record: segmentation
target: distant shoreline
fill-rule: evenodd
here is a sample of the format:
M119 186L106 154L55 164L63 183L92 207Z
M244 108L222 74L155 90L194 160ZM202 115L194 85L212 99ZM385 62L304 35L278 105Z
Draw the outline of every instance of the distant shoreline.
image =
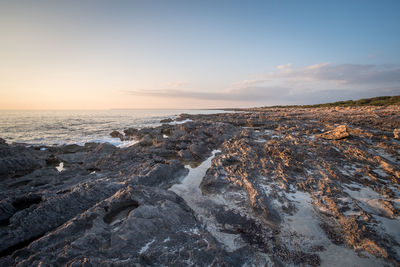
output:
M276 108L309 108L332 107L352 107L375 106L383 106L396 105L400 105L400 95L395 96L381 96L370 98L365 98L357 100L349 100L333 102L325 103L321 104L301 105L284 105L266 106L262 107L242 108L224 108L221 110L230 111L259 111Z

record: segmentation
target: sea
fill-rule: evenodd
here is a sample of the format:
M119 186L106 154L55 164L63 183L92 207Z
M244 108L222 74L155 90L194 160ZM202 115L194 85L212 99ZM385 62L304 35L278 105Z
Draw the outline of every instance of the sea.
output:
M122 132L126 128L137 128L152 127L161 125L160 120L168 118L175 119L182 113L193 114L212 114L226 112L222 110L201 110L191 109L187 110L179 109L130 109L128 110L33 110L28 111L24 110L14 110L0 111L0 138L5 139L8 144L17 143L22 143L35 146L51 146L67 144L74 144L83 145L88 142L109 143L119 147L124 147L132 145L135 141L122 141L118 138L111 138L109 134L115 130Z

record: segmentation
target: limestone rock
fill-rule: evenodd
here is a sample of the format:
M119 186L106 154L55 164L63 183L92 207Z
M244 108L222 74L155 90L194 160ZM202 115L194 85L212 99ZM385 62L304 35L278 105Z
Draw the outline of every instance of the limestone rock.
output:
M344 125L340 125L333 130L323 133L319 135L317 135L321 138L329 140L338 140L346 138L350 136L350 134L349 134L346 126Z
M393 132L394 138L396 139L400 139L400 129L394 129Z
M0 142L0 266L78 266L82 265L127 266L204 266L318 266L335 245L335 264L345 266L342 259L360 266L398 266L400 262L399 246L396 234L400 213L398 202L400 144L392 138L400 127L400 106L368 108L347 108L332 112L333 108L304 109L300 108L274 108L250 110L246 112L199 115L184 114L181 118L190 121L183 124L165 124L154 128L126 129L124 138L133 136L142 142L137 145L121 148L106 144L89 143L84 146L75 145L48 147L43 152L38 148ZM195 201L181 197L172 192L172 186L187 187L185 177L196 181L187 193L193 195ZM352 136L344 142L328 142L323 138L314 138L324 129L332 129L337 125L342 125L322 136L335 140ZM64 165L64 171L58 172L53 166L58 158ZM199 167L185 168L192 158L200 163ZM212 158L208 158L213 150L219 150Z

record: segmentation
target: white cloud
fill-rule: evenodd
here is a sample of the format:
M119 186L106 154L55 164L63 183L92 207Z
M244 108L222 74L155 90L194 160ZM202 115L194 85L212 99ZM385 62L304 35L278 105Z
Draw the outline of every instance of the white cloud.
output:
M251 102L256 105L261 103L276 104L300 104L317 103L348 99L355 99L365 97L371 97L381 95L393 95L400 94L400 65L370 65L348 64L335 65L328 63L320 63L303 67L294 67L291 63L278 66L276 72L271 72L252 80L244 80L222 90L210 92L198 91L186 91L182 89L187 83L174 83L155 90L140 90L128 91L128 94L153 96L169 98L186 98L208 100Z
M400 83L400 66L396 65L371 65L349 64L333 65L329 63L320 63L314 65L303 67L295 67L289 66L278 69L278 71L274 73L270 73L265 76L265 80L280 78L305 80L312 81L342 81L343 83L360 84L372 83L379 84Z
M284 69L289 68L293 65L290 63L286 64L277 66L277 69L281 70Z
M163 90L144 90L124 91L131 95L139 95L160 97L171 98L186 98L208 100L212 100L229 101L233 100L237 101L254 102L258 102L261 100L268 98L274 98L275 95L284 93L283 94L287 95L291 88L279 87L259 87L256 86L252 87L244 87L240 89L218 92L209 92L189 91L169 89Z

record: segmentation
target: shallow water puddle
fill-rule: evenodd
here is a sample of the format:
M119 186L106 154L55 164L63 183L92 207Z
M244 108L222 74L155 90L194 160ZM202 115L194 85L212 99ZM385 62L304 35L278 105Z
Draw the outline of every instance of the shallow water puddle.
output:
M198 167L193 168L189 165L184 166L189 169L188 175L184 178L180 184L175 184L169 189L179 195L186 200L191 203L195 202L203 196L199 187L202 180L206 173L206 172L211 165L211 162L218 150L214 150L209 158L202 162Z
M355 251L346 247L333 244L328 238L320 226L320 220L313 207L311 195L305 192L297 191L297 192L288 194L287 197L296 204L297 211L295 214L286 217L284 224L283 222L282 236L289 247L295 245L308 249L316 245L321 245L326 249L317 253L321 259L321 266L379 266L384 262L369 255L364 258L359 257Z
M240 236L241 235L224 233L219 230L218 224L211 214L210 210L213 206L220 205L220 201L216 198L203 195L199 187L201 182L207 171L211 166L211 162L215 155L220 150L214 150L209 158L204 161L197 167L193 168L188 165L185 166L190 170L188 174L180 184L176 184L169 189L183 198L186 202L194 211L199 220L205 224L207 230L221 243L225 245L227 251L233 251L245 245L244 244Z
M291 193L287 194L287 197L290 201L295 203L297 210L296 214L286 217L291 220L285 221L284 228L292 232L295 232L303 236L306 236L309 240L313 240L318 242L325 236L322 230L319 226L319 221L314 212L312 205L312 199L309 193L304 192L300 191L296 191L295 193Z
M381 195L370 188L366 187L356 184L352 183L350 188L345 188L343 191L347 193L350 197L356 200L362 209L370 213L377 214L385 214L386 212L384 207L380 201L386 199Z

